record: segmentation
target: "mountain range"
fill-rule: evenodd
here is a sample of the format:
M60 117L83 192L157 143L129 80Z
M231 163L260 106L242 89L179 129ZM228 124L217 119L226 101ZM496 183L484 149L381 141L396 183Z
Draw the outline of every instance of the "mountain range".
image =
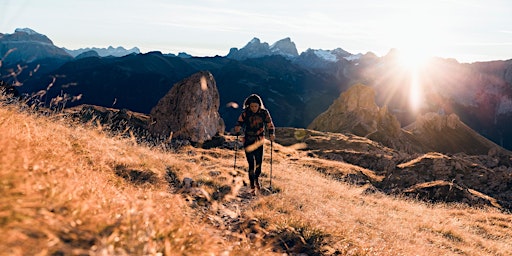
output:
M111 46L107 47L109 48L99 48L95 47L89 48L82 48L74 50L63 48L65 51L75 58L80 55L91 51L95 52L98 56L103 57L113 56L114 57L120 57L125 56L131 54L139 54L140 52L139 48L135 47L134 47L130 49L124 49L126 48L120 46L115 48Z
M251 93L258 93L263 97L266 106L271 112L277 126L284 127L308 127L314 119L327 110L340 94L359 82L374 88L377 105L387 107L402 127L406 127L422 114L432 112L455 114L472 129L501 146L512 150L512 60L469 63L460 63L452 59L432 58L419 73L423 94L423 106L419 113L410 109L409 90L413 77L402 68L398 60L399 51L393 50L381 58L370 52L353 54L339 48L331 50L309 49L299 54L293 41L288 37L270 45L255 38L242 48L232 48L226 56L204 57L193 57L183 53L178 56L159 52L139 53L137 47L126 51L127 55L108 53L93 48L74 52L55 46L49 38L30 29L18 29L12 34L0 34L0 55L2 59L0 74L3 80L16 85L20 92L48 106L56 96L65 99L58 104L68 107L85 104L125 109L146 114L176 82L200 70L209 70L215 77L220 95L221 107L219 111L229 131L241 110L230 107L229 102L240 102ZM111 50L124 50L110 47Z

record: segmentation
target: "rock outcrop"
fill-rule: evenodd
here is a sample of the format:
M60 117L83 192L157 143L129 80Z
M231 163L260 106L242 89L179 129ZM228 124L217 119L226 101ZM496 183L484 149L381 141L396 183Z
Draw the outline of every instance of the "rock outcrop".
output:
M154 135L161 136L171 136L172 138L189 140L190 142L201 144L212 139L216 134L223 134L225 127L224 121L220 116L218 111L220 103L219 93L213 75L207 71L201 71L175 84L170 90L157 104L150 112L151 123L149 127L149 132Z
M464 202L472 205L483 204L496 206L510 209L512 197L511 187L512 181L512 168L510 164L510 155L503 155L504 157L486 155L478 156L468 156L464 154L448 155L437 153L428 153L401 164L397 165L396 169L386 174L386 178L378 186L388 190L394 190L408 194L420 195L423 198L434 201L459 202Z
M351 87L338 98L329 108L329 109L320 115L309 125L308 129L312 129L321 131L345 133L352 133L359 136L367 136L383 128L383 125L389 125L386 129L396 136L400 133L400 125L394 116L390 115L385 108L380 109L375 102L375 92L371 87L360 84Z
M360 84L356 84L340 95L329 108L329 109L317 117L307 128L320 131L343 133L349 133L360 136L369 138L390 147L397 149L407 150L408 144L407 138L403 138L400 124L394 115L389 112L385 106L381 108L375 104L375 92L372 87L367 86Z
M276 142L289 148L295 148L301 144L300 150L306 151L308 156L328 160L324 161L304 158L294 160L299 163L315 166L319 172L328 175L337 180L351 183L355 185L368 186L374 191L379 191L389 194L404 195L432 202L460 202L475 206L490 206L508 210L512 210L512 153L499 148L491 148L487 154L481 155L469 155L465 153L449 154L436 153L432 152L410 154L385 147L371 140L350 134L333 133L293 128L277 128ZM446 129L446 127L461 128L456 116L442 116L448 122L432 129ZM334 161L351 165L343 167L336 165Z

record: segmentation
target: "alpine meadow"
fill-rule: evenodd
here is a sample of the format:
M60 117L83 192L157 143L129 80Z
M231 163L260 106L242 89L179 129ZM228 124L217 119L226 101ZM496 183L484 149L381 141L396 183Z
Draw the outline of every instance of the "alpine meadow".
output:
M381 193L366 185L352 185L337 178L341 173L372 172L361 167L338 161L316 158L296 144L287 147L274 142L271 160L267 156L263 164L262 186L266 188L261 195L254 197L247 194L245 164L241 150L225 147L205 149L188 145L169 147L164 142L154 143L141 142L129 131L112 132L111 128L97 121L79 122L64 111L50 113L32 109L21 103L4 102L0 107L0 173L1 177L0 250L2 255L294 255L506 255L512 250L512 214L494 207L471 207L463 203L429 203L411 198ZM226 135L226 143L235 143L236 136ZM265 141L265 156L270 154L270 142ZM268 188L270 180L269 168L272 168L272 188ZM239 161L233 165L236 153Z

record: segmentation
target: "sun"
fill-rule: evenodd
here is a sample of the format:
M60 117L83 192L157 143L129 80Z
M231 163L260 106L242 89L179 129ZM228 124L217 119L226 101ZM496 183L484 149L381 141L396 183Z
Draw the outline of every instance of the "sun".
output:
M424 72L430 56L421 51L405 50L406 51L401 50L398 55L398 65L409 78L409 84L407 85L409 93L408 98L410 109L413 113L417 113L422 108L424 96L421 78Z
M406 48L399 49L398 60L400 66L404 69L408 70L412 72L416 70L416 71L423 68L431 57L427 52L421 50L421 49L414 47L414 49L411 48L413 47L404 47Z
M402 44L399 46L397 59L399 67L404 73L408 75L409 79L408 89L409 93L408 98L410 109L413 113L418 113L421 109L424 103L424 91L422 77L428 76L426 73L428 69L427 67L429 62L435 55L435 46L432 42L426 38L425 30L409 32L401 41Z
M405 48L405 50L399 50L398 59L398 64L405 73L409 78L408 90L409 92L408 99L410 108L413 113L417 113L421 108L423 104L424 94L421 77L424 75L425 69L431 56L427 53L423 51L417 49L413 49Z
M441 50L446 33L445 26L449 21L449 17L440 12L441 6L434 5L429 2L423 3L405 1L389 15L390 21L386 23L386 31L389 36L389 43L398 51L397 62L398 66L409 78L407 87L409 93L408 98L410 109L414 112L418 112L424 104L424 91L422 78L428 77L428 70L427 66L430 60ZM433 14L437 14L434 18Z

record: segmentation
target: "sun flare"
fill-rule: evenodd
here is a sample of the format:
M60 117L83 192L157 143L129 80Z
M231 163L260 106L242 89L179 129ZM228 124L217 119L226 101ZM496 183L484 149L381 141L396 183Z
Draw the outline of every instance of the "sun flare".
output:
M427 62L430 57L428 54L418 49L406 49L404 50L400 50L400 52L398 56L398 60L401 67L410 71L413 72L418 70L425 66Z
M418 72L416 71L411 74L411 82L409 90L410 90L409 95L409 100L412 112L418 112L423 102L423 97L422 88L419 79Z
M416 50L407 50L405 51L401 51L398 56L398 63L401 69L403 69L408 77L410 78L408 87L409 91L408 99L411 110L416 113L420 110L424 99L421 77L425 71L425 68L430 57L424 52Z
M450 16L436 17L431 16L434 13L440 15L439 11L441 7L426 3L419 4L415 2L404 1L396 10L396 12L390 14L391 20L387 32L390 36L390 43L397 51L397 66L407 78L407 84L404 85L408 92L408 104L412 112L417 113L422 109L425 101L424 90L423 86L425 77L428 77L429 68L427 67L430 60L440 52L445 39L447 38L445 27L446 22L450 22Z

